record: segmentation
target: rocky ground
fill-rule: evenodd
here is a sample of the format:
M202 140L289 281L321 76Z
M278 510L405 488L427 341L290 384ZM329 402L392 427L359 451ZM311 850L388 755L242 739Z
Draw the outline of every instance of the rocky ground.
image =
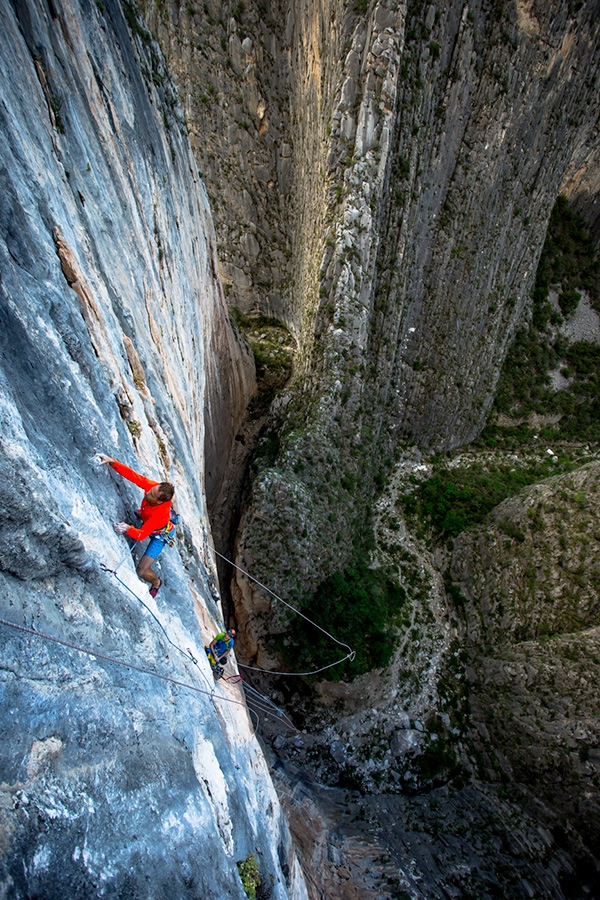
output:
M260 733L271 749L278 786L308 872L315 870L313 897L593 897L599 884L596 866L600 738L596 690L599 649L596 534L599 462L592 462L524 490L495 508L482 525L470 528L445 548L418 537L402 518L400 496L432 470L414 452L407 455L377 507L378 565L394 563L410 599L398 628L398 646L390 666L349 681L312 684L245 673L249 679L290 715L297 732L275 719L261 721ZM496 463L508 454L488 451L457 456L449 465ZM546 447L520 454L530 464L548 454Z

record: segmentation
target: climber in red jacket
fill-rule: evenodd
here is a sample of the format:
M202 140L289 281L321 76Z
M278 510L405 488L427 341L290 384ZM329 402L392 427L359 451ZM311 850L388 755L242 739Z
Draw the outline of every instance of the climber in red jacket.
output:
M174 492L174 486L168 482L157 482L142 476L118 461L103 454L98 454L101 465L109 464L118 474L142 488L145 492L138 515L143 523L141 529L124 522L116 522L113 527L118 534L124 534L137 541L141 541L148 537L151 539L136 569L138 576L150 584L150 595L155 598L162 583L160 578L152 567L153 561L158 557L165 545L174 536L175 528L171 513L171 503Z

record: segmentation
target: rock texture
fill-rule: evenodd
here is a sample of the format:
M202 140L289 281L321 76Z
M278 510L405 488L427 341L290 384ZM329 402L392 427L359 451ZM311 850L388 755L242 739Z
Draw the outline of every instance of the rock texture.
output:
M190 131L190 139L209 192L220 249L220 271L230 302L244 312L260 310L284 321L290 321L291 297L289 279L291 236L287 227L292 149L289 143L289 62L282 36L285 32L285 10L277 4L228 4L218 0L196 5L169 1L161 4L145 2L140 5L149 27L156 33L178 85L180 97Z
M0 469L2 477L0 556L2 654L0 665L0 740L1 894L7 897L195 897L219 890L220 896L245 898L235 863L254 855L271 897L305 897L305 888L272 783L238 686L215 686L202 647L223 622L208 542L205 485L216 485L253 379L246 352L231 328L217 276L217 256L206 196L159 48L133 10L112 0L96 4L24 3L2 2L0 169ZM101 450L150 475L173 481L182 520L177 548L164 551L159 563L164 584L155 602L136 576L126 541L113 533L111 522L133 518L140 491L95 462Z
M160 37L179 84L199 161L210 187L233 305L278 316L295 332L299 345L295 379L288 395L276 408L240 536L241 565L266 556L277 564L257 574L297 598L350 556L351 539L361 531L382 466L407 441L429 451L454 447L475 437L484 422L506 347L525 314L552 203L562 186L595 221L598 95L598 4L560 2L549 7L519 0L501 7L485 2L439 6L417 2L336 3L221 4L214 1L202 5L143 4L150 25ZM252 598L251 586L238 584L238 601Z
M598 51L597 4L583 4L575 15L567 3L548 9L519 3L502 9L482 4L436 9L435 5L378 3L354 18L329 8L335 45L338 26L342 28L345 53L334 66L311 6L291 8L292 103L301 100L303 112L313 95L292 89L320 73L323 90L312 101L327 120L320 131L306 113L292 123L292 188L310 206L314 233L304 226L294 245L301 252L293 282L302 301L302 316L287 312L301 334L298 376L288 398L274 411L273 426L280 448L270 442L254 483L247 521L240 534L240 562L269 558L278 564L256 574L297 598L349 557L352 536L364 527L365 511L383 464L397 452L399 440L415 442L423 449L446 449L473 438L483 423L506 347L526 309L550 208L575 159L586 158L593 170ZM320 199L317 203L303 154L312 139L312 170L322 168ZM309 234L322 233L321 244Z
M239 687L213 683L201 646L223 622L209 550L206 508L215 501L254 376L248 352L228 317L200 166L211 191L230 299L241 311L274 314L290 326L298 345L294 382L277 400L259 446L238 546L238 560L279 593L298 601L367 542L375 518L379 565L397 563L399 581L412 589L400 646L388 673L371 673L351 685L320 684L303 710L314 734L272 738L282 756L312 770L329 789L306 789L292 777L279 783L313 896L592 897L597 884L596 567L593 553L596 470L539 488L457 543L450 570L465 610L449 612L437 563L395 520L391 486L373 515L372 506L405 441L426 450L450 448L478 433L506 347L524 313L550 208L562 184L595 222L599 2L542 4L341 2L154 4L144 23L133 4L3 1L0 252L2 661L0 670L1 878L7 897L194 896L215 893L244 900L235 862L257 858L266 896L304 898L307 889ZM179 544L160 561L163 586L155 603L135 577L128 549L109 524L132 515L140 494L93 462L101 450L174 484L182 521ZM233 587L244 656L268 667L277 655L267 636L286 630L285 615L240 576ZM153 30L160 36L181 88L181 111ZM560 546L565 509L580 540Z
M491 781L526 785L559 817L564 833L560 839L577 847L584 861L588 851L597 858L600 846L598 826L600 739L597 690L599 657L600 584L597 558L600 466L596 461L569 475L549 480L498 506L484 528L462 535L455 541L450 574L465 600L460 612L462 638L471 662L466 670L474 744L482 774Z
M309 881L312 896L338 897L343 899L384 897L423 900L502 897L513 900L586 896L586 872L573 869L572 861L561 845L559 821L549 816L542 826L539 821L540 805L528 794L509 796L505 788L476 782L464 788L442 787L419 797L381 796L364 797L345 789L325 790L300 777L298 771L276 767L273 774ZM523 812L523 804L529 804L529 813ZM559 840L551 833L554 826Z
M398 629L399 645L390 665L349 682L321 683L288 699L289 679L280 679L274 698L293 709L294 720L305 728L302 735L282 734L275 723L264 731L276 755L274 774L312 895L369 896L434 897L583 898L597 895L600 880L598 831L598 705L596 695L598 652L598 578L596 552L600 463L594 461L568 475L552 478L499 505L484 524L456 537L452 551L438 547L434 553L408 531L393 500L427 466L407 459L378 507L376 564L396 563L399 582L407 587L408 597Z

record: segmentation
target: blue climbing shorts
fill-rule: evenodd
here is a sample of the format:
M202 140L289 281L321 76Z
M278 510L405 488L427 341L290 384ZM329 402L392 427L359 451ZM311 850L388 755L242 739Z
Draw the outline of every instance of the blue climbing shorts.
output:
M156 537L152 537L149 543L143 554L151 558L156 559L161 553L165 546L165 541L162 540Z

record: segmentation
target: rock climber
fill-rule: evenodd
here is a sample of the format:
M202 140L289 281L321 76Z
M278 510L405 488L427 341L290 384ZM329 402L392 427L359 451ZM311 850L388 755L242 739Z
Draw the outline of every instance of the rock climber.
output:
M227 655L233 648L237 631L231 628L225 632L221 632L216 635L205 650L212 667L216 674L220 675L224 666L226 665L228 659Z
M143 524L138 528L125 522L116 522L113 526L116 533L123 534L137 541L142 541L148 537L152 538L136 568L138 576L150 584L149 594L155 598L163 582L151 566L158 557L166 543L172 544L175 534L175 523L177 519L171 508L171 503L174 493L174 486L168 482L157 482L142 476L118 461L104 454L98 454L101 465L109 465L120 475L144 490L144 497L137 513Z

